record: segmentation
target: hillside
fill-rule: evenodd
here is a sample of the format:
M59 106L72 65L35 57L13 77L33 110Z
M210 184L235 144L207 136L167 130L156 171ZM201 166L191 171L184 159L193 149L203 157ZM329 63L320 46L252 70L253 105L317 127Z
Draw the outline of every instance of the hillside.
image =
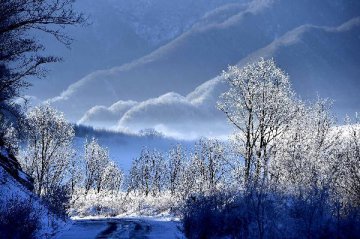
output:
M16 159L3 148L1 146L0 155L0 232L1 238L23 238L32 237L31 233L35 232L34 236L37 238L48 238L52 236L61 228L65 226L67 222L62 220L50 211L40 199L32 192L33 186L33 180L25 173L21 169Z
M183 95L188 93L199 85L216 76L230 64L235 64L256 51L267 46L287 32L306 24L322 26L337 26L358 15L360 4L356 1L298 1L294 2L278 0L276 1L256 1L244 7L237 5L223 6L206 15L198 23L178 37L149 54L130 63L107 69L100 70L89 74L71 85L60 95L52 99L56 106L65 111L72 120L79 120L84 113L95 105L104 105L108 106L120 100L128 100L143 101L173 91ZM293 81L302 82L302 76L292 75ZM143 87L148 84L157 85L157 87ZM86 99L89 94L93 96L91 100ZM349 59L345 58L345 62Z
M268 45L256 51L237 63L241 67L252 61L256 61L261 57L274 58L280 67L284 69L290 76L295 91L303 100L313 100L318 96L330 98L335 100L334 105L335 112L341 121L346 114L351 115L360 110L360 101L356 96L360 88L358 77L360 73L360 58L359 53L360 18L355 18L337 27L320 27L312 25L303 25L286 33ZM166 135L183 139L195 138L200 136L213 137L224 137L227 133L231 133L231 129L226 122L226 118L216 107L216 103L220 94L224 92L227 86L221 81L221 77L217 77L202 84L185 96L178 93L172 92L143 101L118 101L109 107L103 106L96 106L87 111L80 119L79 123L105 128L110 128L122 131L126 130L135 133L144 128L153 128Z

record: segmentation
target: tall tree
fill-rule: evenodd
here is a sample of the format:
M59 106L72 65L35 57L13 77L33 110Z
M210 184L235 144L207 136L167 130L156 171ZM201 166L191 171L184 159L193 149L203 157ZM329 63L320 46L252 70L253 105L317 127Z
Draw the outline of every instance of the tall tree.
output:
M243 68L236 66L230 66L227 72L223 72L223 77L228 83L230 87L228 91L222 94L218 103L218 108L226 115L228 119L237 130L235 138L239 145L242 158L245 160L244 173L245 183L249 180L252 171L254 171L255 180L259 178L262 171L265 177L267 173L267 163L269 156L270 145L272 141L283 133L294 114L294 94L291 88L288 76L280 69L276 65L272 59L268 60L261 59L260 61L248 65Z
M37 194L41 195L46 194L52 188L61 184L67 171L70 160L73 156L74 152L72 146L72 142L74 135L74 130L71 124L66 121L63 114L57 111L49 105L43 105L34 108L26 115L25 124L26 139L27 145L25 152L25 156L23 160L23 165L26 172L34 178L35 182L35 189Z
M85 145L85 194L91 189L95 189L99 193L104 186L104 174L107 167L110 161L109 157L109 153L107 149L100 146L96 139L94 137L91 141L87 141Z
M174 147L170 149L167 163L168 173L169 187L171 195L175 195L179 190L183 179L185 160L186 158L185 153L181 145L179 144Z
M147 196L151 193L154 196L161 192L164 187L167 173L165 166L164 158L160 152L156 150L149 150L145 148L141 152L140 156L134 160L133 160L129 175L129 190L135 191L144 195Z

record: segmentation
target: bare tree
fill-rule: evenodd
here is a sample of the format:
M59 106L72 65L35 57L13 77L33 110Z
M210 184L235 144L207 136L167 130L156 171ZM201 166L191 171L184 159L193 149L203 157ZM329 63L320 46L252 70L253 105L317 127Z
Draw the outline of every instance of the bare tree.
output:
M41 32L54 37L59 42L69 46L72 40L63 29L69 25L78 25L84 23L85 19L83 15L76 13L73 9L73 0L39 0L35 1L21 0L0 0L0 101L0 113L2 117L7 118L12 114L16 118L20 118L22 114L21 110L12 99L21 96L22 90L30 85L28 76L43 77L45 72L44 65L62 60L58 57L44 54L45 47L41 42L36 33Z

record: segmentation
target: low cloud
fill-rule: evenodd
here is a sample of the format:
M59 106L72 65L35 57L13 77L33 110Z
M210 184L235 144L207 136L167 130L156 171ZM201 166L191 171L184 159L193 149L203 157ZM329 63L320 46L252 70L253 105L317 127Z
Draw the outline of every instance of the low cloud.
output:
M78 121L79 124L90 125L95 127L106 128L111 128L116 125L118 120L130 109L134 106L138 104L136 101L119 101L109 106L111 107L101 106L97 106L93 107L85 113L83 117Z
M140 102L130 101L120 101L107 108L103 106L96 106L89 110L82 118L79 123L108 128L116 129L120 131L132 132L136 133L144 129L151 128L162 133L166 136L173 137L180 139L195 139L201 137L225 137L232 131L223 114L216 109L216 102L219 95L225 90L225 85L218 77L201 85L192 92L186 96L172 92Z

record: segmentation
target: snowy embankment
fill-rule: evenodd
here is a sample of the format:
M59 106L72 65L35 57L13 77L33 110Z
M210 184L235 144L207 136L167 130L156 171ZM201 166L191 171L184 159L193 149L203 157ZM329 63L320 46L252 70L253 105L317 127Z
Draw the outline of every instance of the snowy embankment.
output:
M7 212L11 214L24 212L26 211L18 211L20 206L25 208L27 207L32 210L28 212L32 214L30 217L38 219L40 224L36 231L36 238L49 238L57 232L60 228L64 228L71 221L63 221L53 214L47 208L35 194L28 190L25 186L21 184L17 181L6 171L0 165L0 208L2 212ZM21 218L13 218L20 222ZM19 216L23 216L20 213ZM8 217L7 220L11 220Z
M75 238L79 239L104 238L137 238L160 239L185 238L180 230L180 221L175 219L166 217L116 217L114 218L80 219L74 220L73 225L69 228L59 233L56 238L59 239L66 239Z

